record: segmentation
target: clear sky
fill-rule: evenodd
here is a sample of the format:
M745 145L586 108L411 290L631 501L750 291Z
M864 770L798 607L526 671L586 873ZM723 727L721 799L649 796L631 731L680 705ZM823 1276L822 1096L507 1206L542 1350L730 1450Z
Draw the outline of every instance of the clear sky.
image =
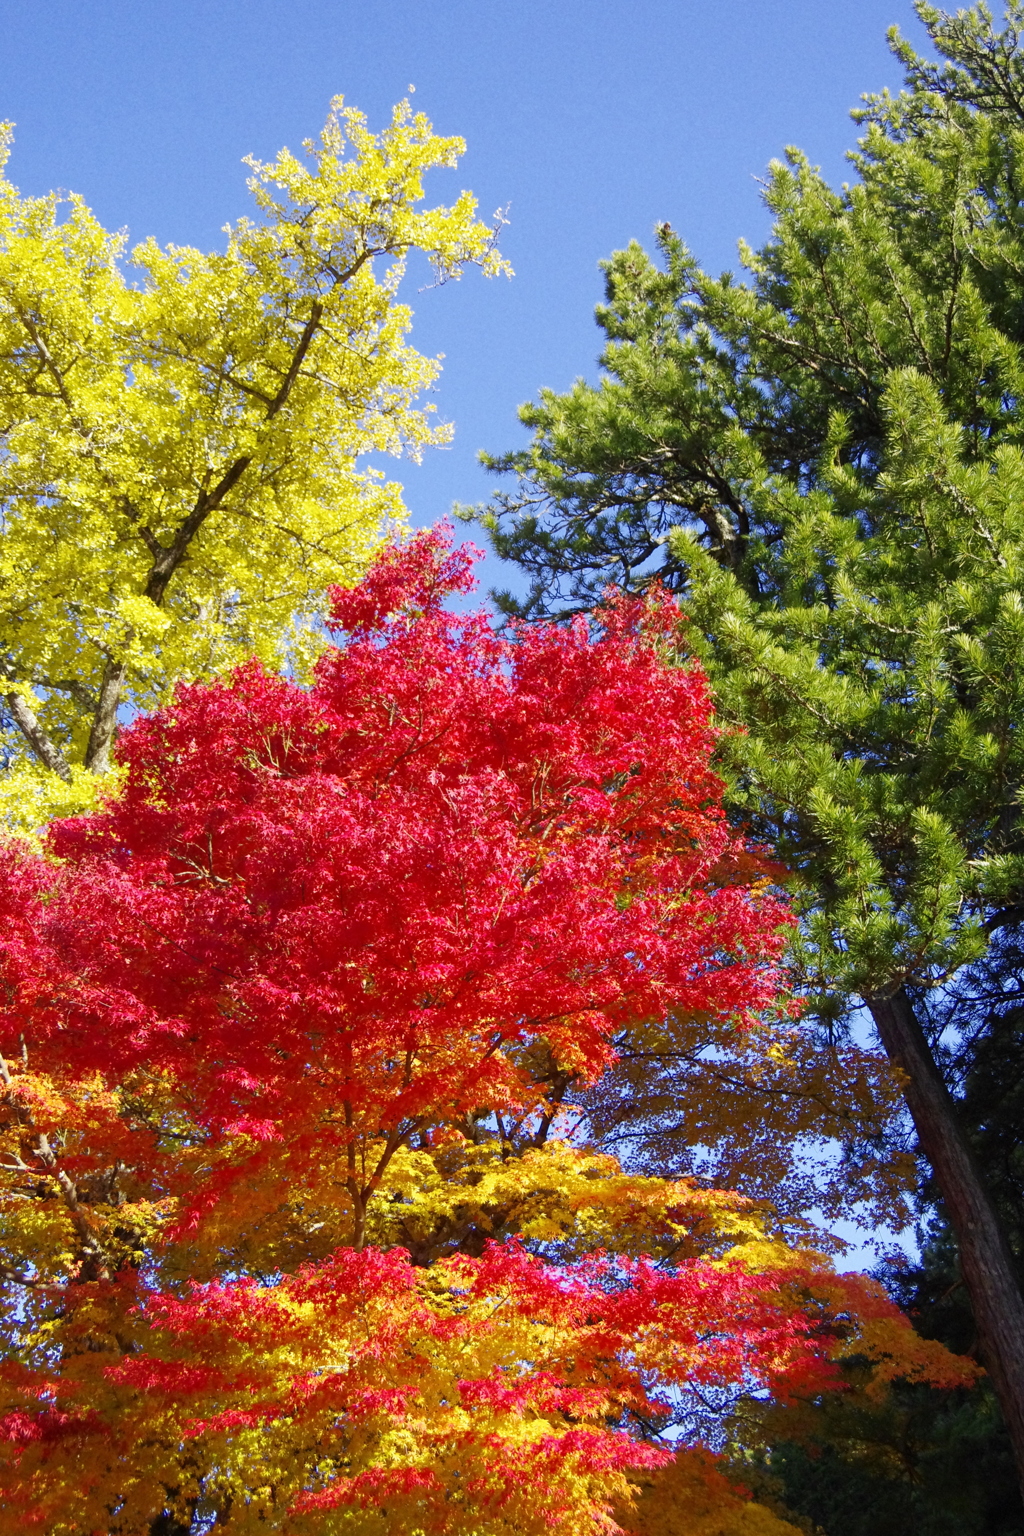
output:
M909 0L502 0L134 0L0 0L0 116L18 124L10 175L26 194L58 187L81 192L107 227L166 242L218 247L223 224L247 210L243 155L267 158L317 132L333 94L342 93L379 128L408 87L440 132L462 134L469 149L457 173L436 173L427 190L435 202L470 186L486 212L510 205L504 248L518 274L511 283L470 277L442 289L408 294L417 314L412 338L422 351L447 356L436 400L457 430L454 448L429 454L423 466L392 465L417 524L433 522L454 502L483 499L492 483L475 462L479 448L501 451L523 440L514 411L542 385L563 389L580 373L594 375L599 340L591 313L601 294L598 260L635 237L648 242L655 222L670 220L710 269L734 266L737 237L759 242L768 229L756 182L770 158L796 143L838 183L856 131L847 114L862 93L900 84L884 35L893 22L923 45ZM487 584L515 585L508 572L488 561Z
M417 313L412 339L421 350L447 357L436 401L457 429L454 448L430 454L423 467L387 466L402 481L416 523L432 522L455 501L478 501L491 485L475 461L478 449L505 450L522 440L515 407L544 384L563 389L580 373L592 374L599 341L591 313L601 294L598 260L633 237L648 241L655 222L669 220L711 269L734 266L737 237L758 241L767 230L756 179L787 144L798 144L838 183L855 130L847 115L861 93L900 83L884 34L892 22L921 42L910 0L457 0L82 0L0 0L0 116L18 124L10 175L26 194L58 187L80 191L106 225L167 242L217 247L223 224L246 210L244 154L266 159L319 130L332 94L342 93L379 128L408 87L440 132L462 134L469 149L458 171L435 173L427 191L436 202L465 185L477 192L483 212L510 206L504 247L517 272L512 283L478 278L409 296Z

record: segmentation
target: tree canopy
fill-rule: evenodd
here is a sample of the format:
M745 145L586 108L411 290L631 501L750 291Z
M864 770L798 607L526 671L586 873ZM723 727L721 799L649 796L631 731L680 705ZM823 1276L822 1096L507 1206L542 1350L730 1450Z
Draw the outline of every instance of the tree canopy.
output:
M3 765L0 810L28 827L90 802L94 775L107 771L118 716L168 700L178 680L218 674L253 653L269 665L307 667L319 644L315 624L328 582L356 578L390 524L405 518L398 487L358 462L369 451L414 453L449 436L415 400L439 367L407 345L410 311L395 295L407 256L422 252L442 282L474 263L491 273L506 269L467 192L450 207L419 208L426 170L455 164L464 143L435 135L427 119L402 103L379 136L339 97L318 142L306 144L307 159L284 150L269 165L250 160L255 216L228 228L226 250L212 254L148 241L135 247L125 268L125 237L104 231L79 196L25 198L0 174L0 719ZM0 173L10 144L7 129L0 136Z
M430 533L386 553L354 590L335 590L332 621L349 639L320 658L308 691L251 663L226 682L194 685L123 735L124 785L103 810L51 826L48 858L8 844L0 862L3 1131L0 1261L8 1297L0 1378L5 1495L0 1530L63 1532L310 1531L649 1532L779 1533L791 1528L746 1497L698 1445L747 1394L818 1395L838 1383L835 1361L856 1350L881 1385L893 1375L949 1383L971 1380L974 1368L919 1338L878 1286L781 1242L767 1210L736 1194L625 1172L562 1107L570 1081L599 1081L624 1018L668 1010L713 1013L751 1030L775 1008L786 912L755 854L722 816L704 676L662 654L675 619L668 599L615 601L589 626L530 628L512 645L479 616L451 618L441 600L467 585L467 556Z

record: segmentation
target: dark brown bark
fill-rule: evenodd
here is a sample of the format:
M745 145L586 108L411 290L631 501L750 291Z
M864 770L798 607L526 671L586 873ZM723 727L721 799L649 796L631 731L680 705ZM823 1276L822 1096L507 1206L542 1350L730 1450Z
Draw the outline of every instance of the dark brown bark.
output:
M1024 1298L1006 1238L961 1123L955 1103L944 1082L908 995L902 988L891 996L866 999L888 1057L906 1077L904 1090L922 1152L930 1163L958 1244L960 1267L973 1310L982 1357L1000 1404L1014 1450L1021 1492L1024 1499Z

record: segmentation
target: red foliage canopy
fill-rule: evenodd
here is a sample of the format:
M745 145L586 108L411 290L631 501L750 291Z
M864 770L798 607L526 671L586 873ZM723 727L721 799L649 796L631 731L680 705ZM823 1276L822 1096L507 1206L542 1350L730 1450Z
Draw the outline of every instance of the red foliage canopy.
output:
M774 1000L782 906L736 882L751 859L722 816L719 782L707 767L713 739L705 680L695 668L669 666L657 648L670 640L677 616L667 598L610 604L596 639L584 625L524 629L508 640L495 637L482 614L458 620L441 607L445 595L468 587L470 556L432 532L390 551L356 591L334 593L334 623L352 638L323 658L308 692L250 665L227 683L183 689L175 706L133 726L120 749L128 781L106 813L56 824L50 842L64 869L7 858L0 895L8 1001L0 1020L15 1039L30 1011L35 1066L124 1077L139 1066L169 1072L205 1129L263 1139L323 1132L324 1104L347 1106L335 1136L403 1138L474 1111L517 1111L540 1100L535 1064L541 1045L560 1071L593 1079L607 1060L609 1037L619 1022L676 1008L746 1016Z
M123 737L124 788L103 812L54 826L47 860L3 849L0 867L0 1039L6 1063L8 1172L21 1181L4 1271L25 1289L3 1375L8 1452L18 1467L12 1519L79 1530L68 1491L107 1530L140 1531L165 1508L288 1524L329 1508L391 1499L409 1528L492 1530L596 1530L623 1470L660 1459L627 1433L630 1410L650 1412L658 1384L819 1381L831 1334L811 1324L791 1292L793 1266L711 1265L694 1246L665 1273L635 1259L576 1256L553 1265L515 1244L472 1243L432 1269L416 1268L370 1219L383 1187L400 1207L434 1150L493 1142L498 1168L527 1185L566 1086L599 1077L620 1024L681 1009L747 1020L774 1002L785 912L722 811L707 690L700 671L671 655L679 618L666 596L608 603L599 628L527 628L501 639L481 616L452 617L442 601L469 586L469 557L435 531L388 551L358 588L334 593L334 626L349 638L324 656L308 690L249 665L227 683L194 686ZM659 1223L680 1251L691 1190L637 1180L627 1225ZM32 1214L40 1190L61 1204L64 1228ZM559 1163L582 1187L601 1171ZM387 1186L404 1155L406 1185Z

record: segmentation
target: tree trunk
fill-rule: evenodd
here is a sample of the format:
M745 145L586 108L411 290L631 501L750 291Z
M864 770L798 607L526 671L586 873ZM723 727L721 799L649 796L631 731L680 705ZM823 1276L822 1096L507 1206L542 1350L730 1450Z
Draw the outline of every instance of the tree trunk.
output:
M126 669L123 664L108 660L105 667L85 758L85 766L95 774L102 775L109 771L111 764L111 751L114 741L117 723L117 713Z
M975 1318L983 1361L989 1372L1013 1446L1021 1493L1024 1499L1024 1298L1004 1233L959 1119L957 1107L944 1082L907 993L902 988L891 996L866 999L888 1057L907 1077L904 1091L922 1151L930 1163L958 1244L960 1266Z
M4 696L12 717L21 730L36 756L42 763L66 782L70 783L72 775L64 754L47 735L24 696L12 691Z

